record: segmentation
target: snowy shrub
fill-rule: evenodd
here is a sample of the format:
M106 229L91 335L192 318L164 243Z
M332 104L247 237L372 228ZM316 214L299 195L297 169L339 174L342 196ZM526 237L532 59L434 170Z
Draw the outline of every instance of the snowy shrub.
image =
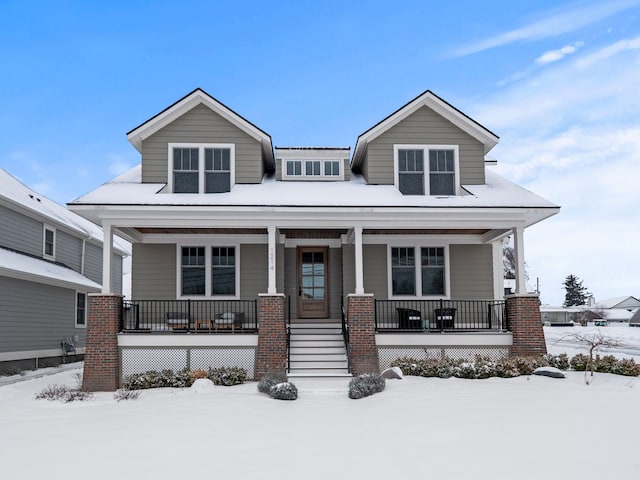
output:
M113 396L115 400L119 402L123 400L134 400L139 398L141 392L137 390L129 390L119 389L115 391Z
M177 372L167 369L160 371L148 371L144 373L128 375L123 380L122 388L128 390L137 390L154 388L173 387L181 388L184 387L189 387L192 383L189 373L186 369Z
M352 379L349 384L349 391L348 396L352 399L358 399L378 393L384 390L386 383L385 379L381 376L377 374L364 374Z
M206 376L208 378L216 385L229 386L238 385L246 382L247 376L247 372L244 368L236 367L221 367L223 368L212 369L210 368Z
M298 391L296 386L292 383L288 382L282 382L274 385L270 388L269 395L272 398L280 400L296 400L298 395Z
M615 356L611 355L607 355L603 357L596 355L594 362L595 371L603 373L615 373L617 369L618 360Z
M520 376L520 372L515 364L512 357L506 357L498 359L495 363L494 368L495 376L502 378L512 378Z
M405 375L428 377L450 378L453 374L453 368L457 363L447 359L434 359L430 358L421 360L412 359L407 357L403 357L396 360L391 363L391 367L399 367Z
M199 379L206 378L208 377L208 373L204 370L202 369L199 369L195 370L189 370L188 374L192 384L195 380Z
M552 354L548 354L544 355L544 358L547 362L549 366L557 368L561 370L568 370L570 366L568 357L566 353L561 354L557 355Z
M515 367L517 368L521 375L531 375L535 369L541 367L545 366L549 366L547 361L541 356L521 356L517 357L513 357Z
M495 362L485 357L477 356L473 362L463 362L453 367L453 375L458 378L477 379L484 379L496 376L495 367Z
M638 364L632 359L622 358L624 359L619 360L616 366L616 371L611 373L615 373L619 375L630 376L640 376L640 364Z
M49 385L35 395L35 399L39 400L43 399L53 401L60 401L64 403L67 403L75 401L84 401L93 398L93 394L70 388L63 385L55 384L53 385Z
M586 371L588 365L590 361L589 356L582 354L577 354L571 358L570 363L571 368L576 371Z
M271 373L266 375L258 382L257 387L259 392L267 394L270 394L271 388L278 383L282 383L287 382L286 374L282 373Z

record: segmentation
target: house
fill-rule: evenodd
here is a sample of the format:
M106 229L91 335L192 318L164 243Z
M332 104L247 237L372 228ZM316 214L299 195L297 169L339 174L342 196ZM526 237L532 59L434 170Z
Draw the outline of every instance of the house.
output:
M609 322L630 322L632 317L640 308L640 300L632 296L621 296L607 299L597 302L594 307L596 311L601 312L603 317Z
M112 338L109 362L120 365L120 371L101 368L98 361L85 361L85 389L115 389L123 375L151 369L205 368L224 365L244 366L255 379L268 372L285 370L291 375L353 374L378 370L404 355L470 357L479 353L492 356L545 351L537 296L525 293L523 230L559 212L559 207L496 174L484 157L498 142L498 136L433 93L424 92L360 135L351 147L274 147L270 135L202 90L198 88L126 134L142 158L139 166L71 203L68 208L103 227L106 236L116 233L132 243L132 300L121 304L104 281L101 294L94 296L97 338ZM511 234L515 241L517 265L515 295L503 297L502 239ZM104 271L109 271L110 255L105 255Z
M0 372L10 372L58 364L70 354L72 359L81 358L84 353L87 316L87 294L101 291L102 269L102 232L99 227L27 187L4 170L0 170ZM122 259L128 252L126 243L118 240L112 252L112 291L121 292Z

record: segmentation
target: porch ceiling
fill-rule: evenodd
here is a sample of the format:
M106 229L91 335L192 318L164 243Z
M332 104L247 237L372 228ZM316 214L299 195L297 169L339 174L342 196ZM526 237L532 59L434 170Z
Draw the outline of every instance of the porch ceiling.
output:
M345 234L349 231L346 229L292 229L287 228L278 230L280 233L291 239L337 239L341 238L341 235Z

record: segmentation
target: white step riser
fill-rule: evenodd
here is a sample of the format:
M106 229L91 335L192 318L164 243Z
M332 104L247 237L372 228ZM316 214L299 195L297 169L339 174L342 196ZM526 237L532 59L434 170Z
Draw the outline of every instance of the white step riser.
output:
M297 334L299 335L291 335L291 340L324 340L343 341L343 337L341 335L325 334L315 334L303 335Z
M314 335L329 336L333 336L342 338L342 332L339 330L321 330L317 329L307 330L292 329L290 332L292 336L301 336Z
M329 361L325 362L319 361L303 361L291 362L291 369L293 370L298 368L313 369L333 369L337 368L342 369L346 369L347 365L346 360L344 361Z
M326 347L322 346L316 347L308 347L292 346L290 350L290 355L307 354L318 354L322 355L335 354L346 355L346 351L344 346L334 346Z
M322 362L343 362L346 364L347 359L345 354L327 354L323 355L313 354L300 354L294 355L292 354L290 358L291 359L291 363L315 361Z
M292 341L290 345L291 349L296 348L340 348L344 349L344 342L337 342L331 341L327 342L319 341Z
M306 376L315 377L325 376L327 377L334 376L338 376L351 377L346 368L340 369L335 369L329 370L325 369L301 368L299 369L291 370L288 377L302 377Z

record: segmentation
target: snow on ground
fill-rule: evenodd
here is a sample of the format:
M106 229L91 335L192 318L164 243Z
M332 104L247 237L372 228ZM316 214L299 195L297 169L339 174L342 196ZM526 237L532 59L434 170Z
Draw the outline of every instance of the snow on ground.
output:
M385 392L360 400L347 399L347 380L299 381L300 399L290 402L273 400L257 392L255 381L240 386L205 389L163 389L143 391L139 400L116 402L109 393L96 394L92 401L66 404L33 399L34 394L53 382L74 386L76 369L0 387L0 467L3 479L64 479L85 475L93 479L257 478L262 479L400 479L419 478L450 479L635 479L640 478L640 458L637 454L637 436L640 429L640 379L598 373L590 386L586 386L581 372L569 372L566 380L535 376L483 380L406 378L388 381ZM638 340L634 329L620 329L621 335Z

